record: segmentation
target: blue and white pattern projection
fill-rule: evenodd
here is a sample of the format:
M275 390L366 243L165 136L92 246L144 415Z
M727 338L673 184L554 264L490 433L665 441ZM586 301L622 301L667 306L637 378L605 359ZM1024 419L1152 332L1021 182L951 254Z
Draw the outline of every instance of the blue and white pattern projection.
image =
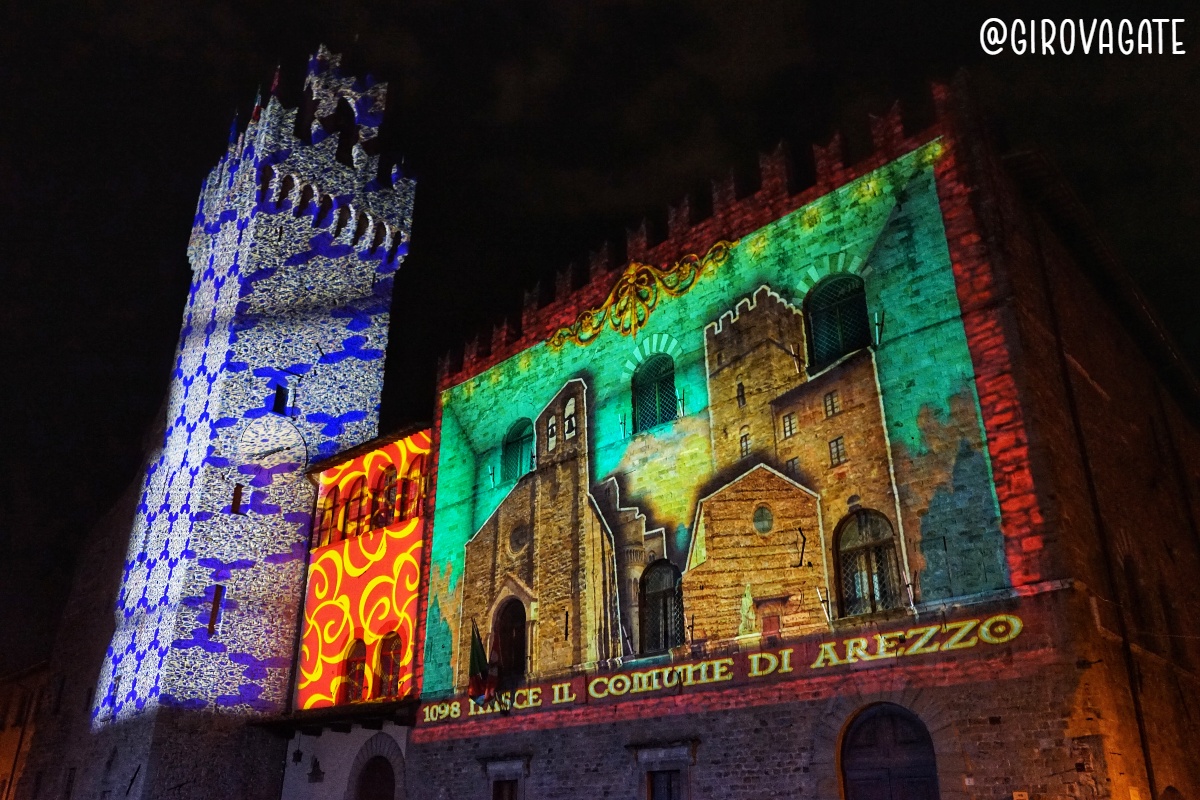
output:
M256 112L244 134L232 136L228 150L203 187L188 251L193 273L171 385L164 444L148 465L116 608L116 629L98 685L92 716L96 727L158 706L268 713L283 707L294 646L314 489L303 473L306 463L376 436L394 274L407 252L414 183L393 170L388 180L378 180L378 156L368 155L382 117L387 86L341 75L338 57L322 48L310 62L306 85L317 104L310 145L294 136L297 111L284 109L274 97ZM340 101L352 109L358 141L349 150L353 167L338 161L339 142L355 130L333 130Z

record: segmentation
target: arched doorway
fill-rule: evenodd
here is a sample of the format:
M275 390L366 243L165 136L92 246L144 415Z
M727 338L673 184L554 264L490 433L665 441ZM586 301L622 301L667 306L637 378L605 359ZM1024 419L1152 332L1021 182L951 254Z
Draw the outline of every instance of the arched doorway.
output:
M509 598L497 614L494 632L498 646L499 662L499 688L503 690L512 689L519 685L525 676L527 659L526 638L526 616L524 604L516 598Z
M339 800L402 800L406 799L404 754L396 741L389 734L381 732L373 735L361 747L352 762L344 793Z
M395 775L390 761L382 755L376 755L369 759L363 767L359 775L355 796L356 800L394 800L395 792Z
M883 703L867 708L853 720L843 739L841 757L845 800L938 800L939 796L934 747L928 730L916 715L899 705Z

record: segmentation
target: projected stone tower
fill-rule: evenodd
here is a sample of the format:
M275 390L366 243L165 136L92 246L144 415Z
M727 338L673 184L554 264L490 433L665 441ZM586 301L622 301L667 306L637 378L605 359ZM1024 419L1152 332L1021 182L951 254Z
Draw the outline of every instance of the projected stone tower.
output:
M278 796L277 776L241 775L230 759L239 748L247 765L267 737L245 731L245 719L284 709L287 700L314 489L303 473L307 463L376 435L393 278L407 251L414 183L395 170L381 174L377 145L387 86L342 75L339 58L323 48L310 60L302 107L289 111L273 96L257 106L244 134L232 133L227 151L203 185L188 251L193 274L173 373L162 449L149 462L117 602L115 631L92 707L92 728L103 738L119 730L123 746L143 753L145 769L131 796L191 796L191 788L213 797L213 778L190 783L188 771L221 769L227 797Z

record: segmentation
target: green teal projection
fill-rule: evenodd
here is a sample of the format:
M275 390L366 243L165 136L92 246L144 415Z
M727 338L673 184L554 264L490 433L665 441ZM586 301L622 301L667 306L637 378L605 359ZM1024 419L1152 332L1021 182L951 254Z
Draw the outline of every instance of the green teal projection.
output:
M925 497L903 487L899 498L909 541L918 542L958 535L944 500L956 492L976 499L973 536L983 536L982 567L961 571L979 586L943 585L945 569L919 552L909 554L913 573L926 583L926 596L999 586L1006 582L998 509L983 440L972 365L963 328L932 169L942 146L936 140L737 240L710 243L709 250L661 267L633 264L613 278L614 288L602 307L578 310L580 316L546 340L443 392L438 473L431 552L433 581L427 632L424 692L435 695L454 690L460 584L466 543L494 515L515 487L500 474L503 436L518 419L538 419L569 379L581 379L587 388L588 460L593 487L617 478L621 504L633 504L647 517L646 530L663 528L664 556L684 566L701 493L719 472L713 442L731 432L713 429L705 329L764 286L799 310L811 288L830 274L851 273L864 281L884 425L898 483L915 469L934 470L944 480ZM659 352L673 358L679 417L644 432L635 432L630 383L637 365Z

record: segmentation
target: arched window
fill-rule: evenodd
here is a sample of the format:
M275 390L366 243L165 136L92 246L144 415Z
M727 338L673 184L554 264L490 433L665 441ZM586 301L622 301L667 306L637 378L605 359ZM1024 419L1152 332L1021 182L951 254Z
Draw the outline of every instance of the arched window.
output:
M404 660L404 644L398 633L392 631L383 637L380 647L380 695L389 698L395 698L399 696L399 683Z
M939 796L935 752L930 734L919 718L903 707L888 703L881 703L868 708L858 715L848 729L842 744L842 765L846 800L873 800L877 798L903 797L907 800L938 800Z
M347 653L344 665L344 679L341 686L341 694L340 703L346 703L357 702L365 699L366 681L366 647L363 641L355 639L351 645Z
M897 563L895 542L892 528L886 517L877 512L863 509L854 511L839 525L836 535L836 548L838 556L839 593L842 616L852 616L900 607L902 587Z
M422 515L422 502L424 494L424 469L425 457L421 454L413 460L402 483L400 517L402 519L410 519Z
M514 481L533 469L534 447L534 432L532 423L527 417L519 420L511 426L504 440L502 454L502 481Z
M496 638L499 655L499 689L504 690L515 688L523 679L526 672L527 654L526 631L526 613L523 603L515 598L510 598L501 608L497 615L493 634Z
M389 760L385 756L378 755L369 759L364 765L358 779L355 796L355 800L393 800L396 786L394 770Z
M573 438L576 434L576 402L574 397L567 400L564 409L564 438L568 440Z
M670 356L663 354L656 354L641 364L634 373L632 380L633 421L635 433L647 430L659 424L676 419L678 414L674 372L674 362Z
M547 450L552 451L556 448L557 442L557 415L551 415L547 422Z
M807 296L805 306L809 330L810 354L809 372L814 372L836 361L843 356L871 344L871 336L863 280L856 276L843 274L829 277L817 284Z
M338 540L340 536L337 526L339 511L339 491L337 486L332 486L324 498L321 508L319 526L316 538L317 546L323 546Z
M345 504L344 521L342 528L345 537L350 538L360 535L368 521L369 507L369 495L366 489L365 478L360 476L351 483Z
M661 652L683 644L685 628L683 606L681 572L667 559L660 559L647 567L643 573L640 584L640 619L641 653Z
M381 528L391 524L395 518L397 505L397 492L398 486L397 471L394 465L389 465L385 469L373 494L372 528Z

